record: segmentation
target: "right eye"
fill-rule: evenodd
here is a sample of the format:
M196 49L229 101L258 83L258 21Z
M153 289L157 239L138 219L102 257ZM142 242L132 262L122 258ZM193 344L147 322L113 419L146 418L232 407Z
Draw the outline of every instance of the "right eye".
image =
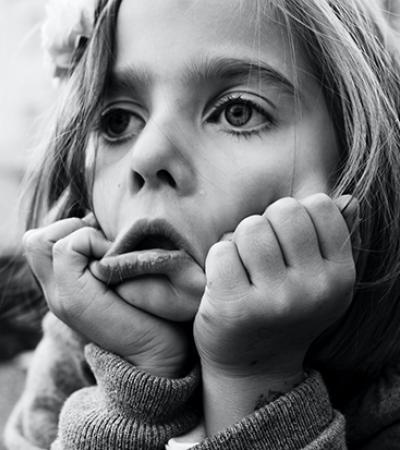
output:
M115 107L113 107L102 113L100 120L100 132L106 140L112 143L117 143L122 142L136 136L141 132L145 125L144 120L137 114L127 109Z

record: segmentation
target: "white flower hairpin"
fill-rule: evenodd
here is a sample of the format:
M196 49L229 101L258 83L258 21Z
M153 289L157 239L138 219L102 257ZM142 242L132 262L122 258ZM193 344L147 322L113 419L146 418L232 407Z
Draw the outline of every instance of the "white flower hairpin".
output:
M97 0L49 0L46 6L46 19L42 27L42 44L45 51L46 62L51 67L53 76L58 79L66 78L71 72L79 59L87 41L92 36L94 25L94 17Z

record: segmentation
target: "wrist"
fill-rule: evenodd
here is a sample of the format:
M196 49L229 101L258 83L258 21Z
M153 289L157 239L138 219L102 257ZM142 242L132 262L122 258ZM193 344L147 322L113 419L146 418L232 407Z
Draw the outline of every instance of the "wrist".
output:
M186 375L189 369L190 371L188 358L179 357L164 359L155 358L150 356L146 357L134 355L135 356L126 356L123 358L136 367L136 368L153 376L165 378L180 378Z
M303 367L301 366L291 371L273 371L262 373L241 374L222 372L202 364L203 398L206 432L209 436L213 435L231 425L238 422L258 409L271 402L288 392L303 381L305 377Z

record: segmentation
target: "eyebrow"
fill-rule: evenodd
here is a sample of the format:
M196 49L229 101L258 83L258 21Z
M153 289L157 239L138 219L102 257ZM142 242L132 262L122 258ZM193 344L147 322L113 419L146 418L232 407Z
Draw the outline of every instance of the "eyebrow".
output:
M201 81L216 80L236 81L237 80L250 82L248 81L255 79L259 82L263 82L267 84L275 86L282 89L291 95L295 95L298 91L288 78L282 73L276 69L262 61L250 59L224 58L217 57L212 59L207 58L201 64L195 63L184 77L186 81L193 79Z
M181 80L185 83L195 82L199 83L206 82L210 80L223 80L229 82L239 81L244 82L250 82L250 80L254 80L279 88L289 95L293 96L300 95L299 91L289 79L283 73L262 61L250 59L244 59L220 57L209 57L199 62L193 62L185 69ZM133 66L128 66L111 73L107 85L107 92L111 95L126 90L135 92L147 87L150 85L154 77L146 69Z

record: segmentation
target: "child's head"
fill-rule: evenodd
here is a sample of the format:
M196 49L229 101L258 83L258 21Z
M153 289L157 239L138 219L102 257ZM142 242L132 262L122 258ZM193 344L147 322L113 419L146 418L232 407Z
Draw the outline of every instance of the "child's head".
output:
M398 271L399 227L393 219L398 214L400 161L398 156L400 133L398 112L400 107L399 67L385 40L383 19L377 11L360 0L349 2L278 0L179 1L175 0L101 0L98 5L94 35L65 88L65 99L40 172L34 213L38 212L44 200L50 207L66 191L66 204L62 214L83 214L86 209L93 209L106 236L114 240L136 220L143 218L165 218L192 241L194 259L202 266L208 250L224 233L232 231L243 217L262 213L269 204L283 196L304 197L315 192L352 193L361 201L363 247L369 250L361 259L363 269L360 281L374 282L386 275L393 277ZM361 289L338 338L333 340L329 355L333 367L347 368L350 354L358 340L351 337L356 319L362 337L369 331L387 343L382 323L393 316L397 303L390 299L391 316L381 313L381 324L362 318L361 310L376 310L377 299L366 297L364 306ZM327 360L316 347L313 359ZM360 361L365 361L364 343L359 349ZM382 362L396 350L393 346L381 358ZM366 365L370 370L377 358L375 354ZM393 336L393 329L385 323L388 336Z

